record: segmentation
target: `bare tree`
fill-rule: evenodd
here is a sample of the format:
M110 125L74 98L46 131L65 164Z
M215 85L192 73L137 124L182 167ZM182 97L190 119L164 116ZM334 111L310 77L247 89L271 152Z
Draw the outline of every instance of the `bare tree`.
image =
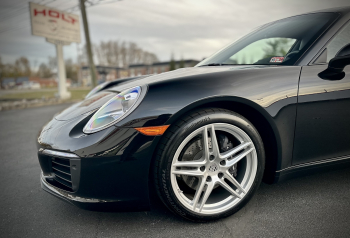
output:
M80 49L78 54L78 58L77 61L81 63L79 64L86 65L88 64L88 62L86 46L82 46L81 48L79 47ZM96 46L93 45L94 49L96 49ZM80 52L81 49L81 54Z
M38 76L42 78L48 78L52 77L53 73L51 69L48 65L49 64L43 63L42 62L39 66L38 73L37 71L37 76Z
M137 44L133 42L129 42L109 41L106 42L102 41L99 45L94 45L94 49L98 62L98 64L107 66L111 66L122 67L127 68L131 64L151 64L158 61L157 56L153 53L148 52L140 48Z
M65 61L66 77L70 79L75 82L77 82L78 78L78 70L79 66L77 64L73 63L73 61L72 59L68 59L66 60Z
M48 61L48 67L53 71L55 71L57 68L57 58L55 57L49 56Z
M20 76L30 76L31 74L30 62L29 61L26 57L21 57L15 61L15 70L17 75Z
M1 77L12 77L31 76L31 72L30 61L25 57L20 57L13 63L7 63L5 64L1 62L0 63Z

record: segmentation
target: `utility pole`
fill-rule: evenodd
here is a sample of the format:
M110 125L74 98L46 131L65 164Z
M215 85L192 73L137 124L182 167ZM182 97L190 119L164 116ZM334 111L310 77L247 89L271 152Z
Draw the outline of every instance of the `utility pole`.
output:
M95 66L93 60L93 56L92 52L90 39L89 30L87 19L85 5L85 1L87 0L78 0L80 1L80 5L83 22L84 30L85 34L86 44L88 56L89 63L90 69L91 78L92 82L92 86L94 87L97 85L96 80L96 71Z

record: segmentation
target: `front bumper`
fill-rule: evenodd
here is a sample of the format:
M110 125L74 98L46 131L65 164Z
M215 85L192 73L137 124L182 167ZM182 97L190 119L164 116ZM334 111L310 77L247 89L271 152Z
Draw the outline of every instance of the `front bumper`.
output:
M144 205L145 206L135 206L135 202L131 201L106 200L81 197L73 195L65 191L53 186L46 181L45 177L42 172L40 178L41 183L41 187L43 190L60 199L76 206L87 210L106 211L139 211L148 210L148 206Z
M49 146L44 143L38 143L38 157L42 171L41 178L41 187L47 192L65 201L85 209L93 210L120 211L134 211L149 210L150 206L149 195L149 170L154 149L155 141L160 138L149 136L144 136L132 128L114 128L105 136L98 140L90 146L82 147L82 140L87 140L87 137L80 138L58 137L55 142ZM71 173L71 189L66 189L61 186L56 186L52 181L55 175L52 166L56 156L56 159L65 159L70 161ZM64 152L59 155L42 153L49 150L55 152ZM64 154L76 155L73 157L65 156ZM67 145L67 140L71 141Z
M40 180L42 189L51 194L61 199L73 204L87 203L94 204L99 203L110 202L106 200L93 199L89 198L84 198L72 195L66 191L65 191L54 186L48 183L43 173L41 173Z

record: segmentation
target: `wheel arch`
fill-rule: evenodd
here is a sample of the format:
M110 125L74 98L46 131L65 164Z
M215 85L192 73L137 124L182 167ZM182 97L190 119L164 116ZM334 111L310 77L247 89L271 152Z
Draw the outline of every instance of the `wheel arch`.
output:
M266 110L256 103L244 98L228 96L222 96L220 97L213 97L200 100L186 106L176 113L172 115L166 123L170 125L192 111L198 109L212 107L226 109L238 113L249 120L256 128L261 136L264 144L266 157L263 181L270 184L275 182L275 174L278 167L281 163L281 139L277 128L273 119ZM159 137L156 144L160 141L161 137Z

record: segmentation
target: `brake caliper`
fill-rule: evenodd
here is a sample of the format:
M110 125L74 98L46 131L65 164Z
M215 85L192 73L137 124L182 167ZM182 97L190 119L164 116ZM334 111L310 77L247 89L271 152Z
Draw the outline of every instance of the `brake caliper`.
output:
M231 150L234 147L233 144L226 135L219 133L218 132L217 138L218 136L218 140L220 152L221 153ZM235 164L228 170L230 174L234 177L238 176L237 175L237 164Z

